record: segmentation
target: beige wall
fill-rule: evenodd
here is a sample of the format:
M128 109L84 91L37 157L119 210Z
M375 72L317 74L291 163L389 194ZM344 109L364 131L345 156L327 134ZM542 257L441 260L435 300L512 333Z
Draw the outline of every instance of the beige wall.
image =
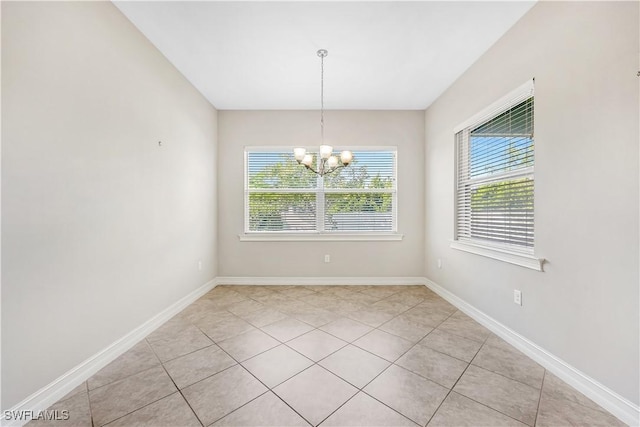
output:
M638 57L639 51L638 2L540 2L426 111L426 276L476 307L636 404L639 400L639 296L638 289L639 100ZM543 273L451 249L449 243L453 233L453 127L532 77L535 81L536 254L549 260ZM514 289L522 289L523 307L512 303ZM442 259L442 269L437 268L438 257Z
M214 165L216 161L216 111L110 2L2 2L2 409L7 409L124 335L216 275L216 190ZM199 258L204 263L201 271L196 267Z
M366 277L377 276L406 277L423 275L424 243L423 197L424 191L424 113L419 111L325 111L325 135L334 145L365 146L398 146L398 231L404 234L404 240L387 242L241 242L237 236L243 232L243 175L244 147L257 145L276 146L314 145L319 142L319 111L219 111L219 147L218 176L219 214L218 219L219 237L218 244L220 276L313 277L355 276ZM331 254L331 264L324 264L324 254Z

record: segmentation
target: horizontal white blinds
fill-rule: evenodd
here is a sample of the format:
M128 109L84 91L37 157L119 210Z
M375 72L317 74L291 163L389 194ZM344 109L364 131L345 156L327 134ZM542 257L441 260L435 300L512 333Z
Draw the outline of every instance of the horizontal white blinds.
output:
M464 159L468 165L470 178L475 178L513 170L533 165L533 98L530 98L513 107L485 123L470 130L467 153L468 157Z
M326 189L395 189L395 152L391 151L354 151L354 162L348 167L325 176L324 181L324 185Z
M342 193L340 194L325 194L325 213L324 227L326 231L340 232L341 231L393 231L393 213L394 195L391 193Z
M272 151L262 148L254 151L247 149L246 157L245 226L247 232L388 232L395 231L396 191L396 150L353 150L354 160L349 166L321 178L297 163L290 150ZM315 153L314 161L318 161Z
M318 184L315 174L309 173L305 168L300 166L293 156L292 151L248 151L246 154L247 180L249 189L315 189ZM308 153L314 155L314 162L318 153Z
M458 159L457 202L457 239L470 239L529 250L534 248L534 145L533 118L534 98L531 96L511 105L480 123L467 127L456 134Z
M249 231L316 231L316 193L250 193L248 202L249 214Z

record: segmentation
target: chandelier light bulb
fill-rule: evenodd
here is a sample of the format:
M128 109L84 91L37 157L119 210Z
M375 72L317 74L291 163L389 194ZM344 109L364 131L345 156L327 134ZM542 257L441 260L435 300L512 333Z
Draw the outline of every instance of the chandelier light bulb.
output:
M320 157L323 159L327 159L331 156L332 152L332 147L328 145L321 145L320 148Z
M338 164L338 158L335 156L330 156L327 161L327 166L328 164L329 168L335 168Z
M294 156L296 160L300 163L304 158L306 153L306 149L304 148L294 148Z
M313 156L310 154L306 154L301 161L302 164L306 166L311 166L313 162Z
M345 150L344 152L343 150L340 156L341 157L341 161L345 166L349 164L353 159L353 154L351 151Z

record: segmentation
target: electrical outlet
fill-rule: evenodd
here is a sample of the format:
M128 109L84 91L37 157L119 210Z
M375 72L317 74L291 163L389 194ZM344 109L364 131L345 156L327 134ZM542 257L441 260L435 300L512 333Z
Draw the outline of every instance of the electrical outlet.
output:
M442 267L442 261L443 260L439 259L437 261L437 266L440 270Z
M330 256L331 255L327 254L324 257L324 262L326 263L330 263Z
M201 271L202 269L202 261L200 260L198 260L198 270Z
M514 303L518 305L522 306L522 294L520 290L514 290Z

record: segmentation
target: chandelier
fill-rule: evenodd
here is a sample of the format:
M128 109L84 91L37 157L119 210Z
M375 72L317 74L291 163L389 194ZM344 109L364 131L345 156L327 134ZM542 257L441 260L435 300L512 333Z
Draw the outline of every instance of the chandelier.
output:
M321 117L320 121L321 135L321 144L319 150L320 162L317 170L313 168L313 156L307 153L305 148L294 148L294 156L297 162L321 177L347 166L352 162L353 158L352 152L347 150L341 152L339 158L333 154L333 148L328 145L324 145L324 58L328 55L328 51L324 49L319 49L316 54L321 58Z

